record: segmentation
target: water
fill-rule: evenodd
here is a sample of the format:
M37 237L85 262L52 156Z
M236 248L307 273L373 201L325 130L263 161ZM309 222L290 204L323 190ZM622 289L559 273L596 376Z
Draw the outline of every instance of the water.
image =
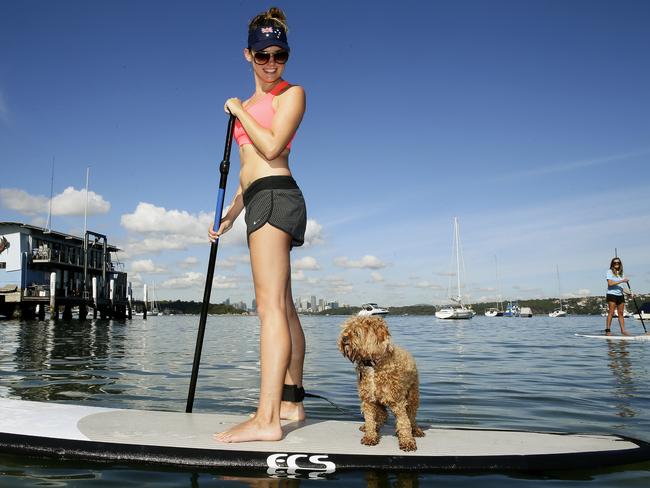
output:
M424 424L619 434L650 440L650 342L614 342L574 337L574 333L592 333L604 328L602 317L570 317L563 320L537 316L531 319L478 317L466 322L446 322L423 316L387 317L394 341L411 351L419 365L422 403L417 418ZM184 411L198 322L198 316L162 316L123 322L104 321L78 322L0 321L0 397L109 407ZM215 471L189 471L49 461L0 455L0 486L123 487L299 486L313 483L307 480L281 480ZM255 409L258 383L258 325L256 317L209 316L194 410L198 412L247 413ZM603 486L641 487L650 485L650 462L619 468L547 473L542 476L503 474L424 474L365 472L338 473L318 486L414 487L419 486L579 486L595 482ZM353 366L337 351L336 340L343 317L301 317L309 346L304 379L307 390L320 394L354 413L359 411ZM344 415L323 401L306 399L307 414L314 419L339 419ZM641 332L640 324L630 319L627 330Z

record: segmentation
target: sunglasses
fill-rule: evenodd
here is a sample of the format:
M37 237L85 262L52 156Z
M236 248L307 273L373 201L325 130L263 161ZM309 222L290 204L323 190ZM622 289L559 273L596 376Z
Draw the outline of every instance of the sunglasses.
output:
M621 262L619 261L617 262L613 262L613 265L621 265Z
M262 65L266 64L273 58L277 64L284 64L288 61L289 55L289 51L281 50L275 52L259 51L253 52L253 57L255 64Z

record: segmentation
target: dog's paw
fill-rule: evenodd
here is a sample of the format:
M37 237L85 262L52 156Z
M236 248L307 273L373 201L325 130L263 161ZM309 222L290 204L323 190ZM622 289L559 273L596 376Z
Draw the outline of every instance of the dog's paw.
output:
M403 451L416 451L417 449L416 441L412 438L408 439L399 439L399 448Z
M425 435L424 431L419 427L418 428L417 426L412 429L412 433L414 437L424 437Z
M361 444L371 446L377 445L379 442L380 438L376 435L374 436L366 434L361 440Z
M361 432L365 432L366 431L365 424L362 424L359 428L359 429Z

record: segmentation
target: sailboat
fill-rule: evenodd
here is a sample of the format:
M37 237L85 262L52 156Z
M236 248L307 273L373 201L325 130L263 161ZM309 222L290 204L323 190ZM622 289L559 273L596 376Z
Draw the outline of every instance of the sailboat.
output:
M471 308L467 307L462 303L460 277L461 248L460 245L460 234L458 221L457 217L454 217L454 244L452 251L456 258L457 295L449 298L456 304L442 308L434 313L437 319L470 319L474 316L474 312Z
M559 307L548 314L549 316L555 318L566 317L568 313L564 308L561 296L560 279L559 272L559 268L556 264L557 279L558 283L558 293L560 302Z
M152 299L151 310L148 314L148 315L155 316L162 315L158 308L156 301L155 287L155 283L154 281L153 288Z
M485 316L490 317L500 317L504 315L504 311L502 310L502 306L500 290L498 270L497 256L495 254L495 262L497 285L497 300L495 308L488 308L484 313Z

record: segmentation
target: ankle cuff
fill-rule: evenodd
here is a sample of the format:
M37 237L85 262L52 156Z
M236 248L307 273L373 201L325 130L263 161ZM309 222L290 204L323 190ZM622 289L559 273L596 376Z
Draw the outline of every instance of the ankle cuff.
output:
M282 401L285 401L297 403L302 402L305 396L305 391L303 387L299 387L296 385L286 385L283 386Z

